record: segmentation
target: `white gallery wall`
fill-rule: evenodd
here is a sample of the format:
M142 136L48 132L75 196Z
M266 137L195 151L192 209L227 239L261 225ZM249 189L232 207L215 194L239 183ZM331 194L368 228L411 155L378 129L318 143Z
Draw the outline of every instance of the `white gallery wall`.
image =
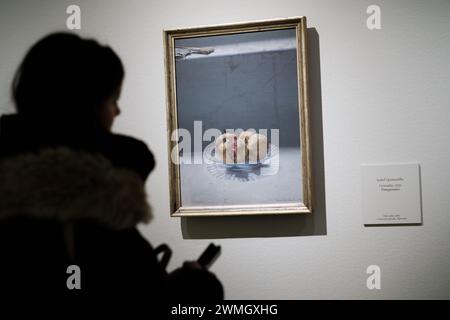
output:
M139 227L145 237L155 245L165 241L173 248L174 256L169 268L174 269L185 260L196 259L211 240L222 246L222 255L211 268L224 283L226 299L385 299L450 298L450 1L386 1L238 0L216 1L197 0L125 1L116 0L90 1L0 1L0 113L13 112L9 89L13 74L25 52L36 40L52 31L66 30L66 7L72 3L81 6L81 35L93 37L112 46L122 58L127 72L120 102L122 112L114 127L114 131L138 137L147 143L156 156L157 166L146 183L155 218L149 225ZM208 218L169 218L169 207L163 36L162 29L300 16L308 16L310 44L314 175L316 190L315 213L309 216ZM360 163L418 162L421 166L423 225L416 226L364 227L362 217ZM367 6L375 4L381 7L381 31L366 28ZM377 264L381 270L381 290L368 290L366 267ZM67 75L72 71L68 60Z

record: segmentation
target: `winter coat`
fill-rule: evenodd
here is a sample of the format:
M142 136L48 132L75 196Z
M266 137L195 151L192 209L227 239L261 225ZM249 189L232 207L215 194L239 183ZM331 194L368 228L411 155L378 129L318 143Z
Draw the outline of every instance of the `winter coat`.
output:
M14 115L0 117L0 297L61 298L72 297L163 298L166 278L166 272L158 263L155 251L136 229L137 223L150 221L151 213L144 187L145 180L154 166L153 156L144 143L132 138L83 127L77 129L75 124L61 125L51 121L29 119ZM78 273L70 265L79 268Z

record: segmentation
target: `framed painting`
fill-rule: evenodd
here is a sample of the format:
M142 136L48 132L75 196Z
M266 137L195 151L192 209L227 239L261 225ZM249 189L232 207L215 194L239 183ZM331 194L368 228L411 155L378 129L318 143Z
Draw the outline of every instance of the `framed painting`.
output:
M170 198L171 216L208 216L312 213L312 183L309 108L308 99L306 17L291 18L169 30L164 30L167 106L167 122Z

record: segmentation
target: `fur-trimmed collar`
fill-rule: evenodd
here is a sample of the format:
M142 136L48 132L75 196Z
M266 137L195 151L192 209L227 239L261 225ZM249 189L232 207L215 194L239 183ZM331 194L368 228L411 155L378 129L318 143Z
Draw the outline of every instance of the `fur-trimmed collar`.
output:
M71 221L88 218L115 229L122 229L135 226L138 222L148 222L151 217L151 210L146 198L145 188L142 179L131 171L114 168L110 162L102 156L73 151L67 148L45 149L38 154L27 154L0 160L0 220L16 216L28 216L38 218L55 219L63 221Z

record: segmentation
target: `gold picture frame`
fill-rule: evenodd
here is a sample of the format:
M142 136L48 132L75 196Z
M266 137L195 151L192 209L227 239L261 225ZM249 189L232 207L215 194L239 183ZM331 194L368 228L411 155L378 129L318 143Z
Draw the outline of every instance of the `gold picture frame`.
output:
M309 118L307 45L307 31L306 16L290 18L248 22L167 30L163 31L165 55L165 68L167 108L168 165L169 169L170 204L170 213L172 217L217 216L295 214L312 213L312 177L310 123ZM220 39L212 37L235 35L252 35L259 32L287 30L295 34L295 58L297 81L297 90L296 94L298 114L299 147L301 151L298 170L301 175L300 190L298 196L300 200L293 200L268 203L219 203L196 203L192 201L186 204L181 201L185 198L182 188L182 173L180 169L179 126L181 121L178 117L180 113L177 102L177 92L181 90L176 85L181 83L177 76L177 55L187 55L191 53L176 52L176 44L186 39ZM201 54L209 53L209 49L195 48ZM199 183L196 178L190 180L195 180L192 186ZM185 190L189 190L190 186L188 184ZM184 184L188 179L183 179ZM287 191L291 186L286 186ZM229 44L227 48L233 48Z

